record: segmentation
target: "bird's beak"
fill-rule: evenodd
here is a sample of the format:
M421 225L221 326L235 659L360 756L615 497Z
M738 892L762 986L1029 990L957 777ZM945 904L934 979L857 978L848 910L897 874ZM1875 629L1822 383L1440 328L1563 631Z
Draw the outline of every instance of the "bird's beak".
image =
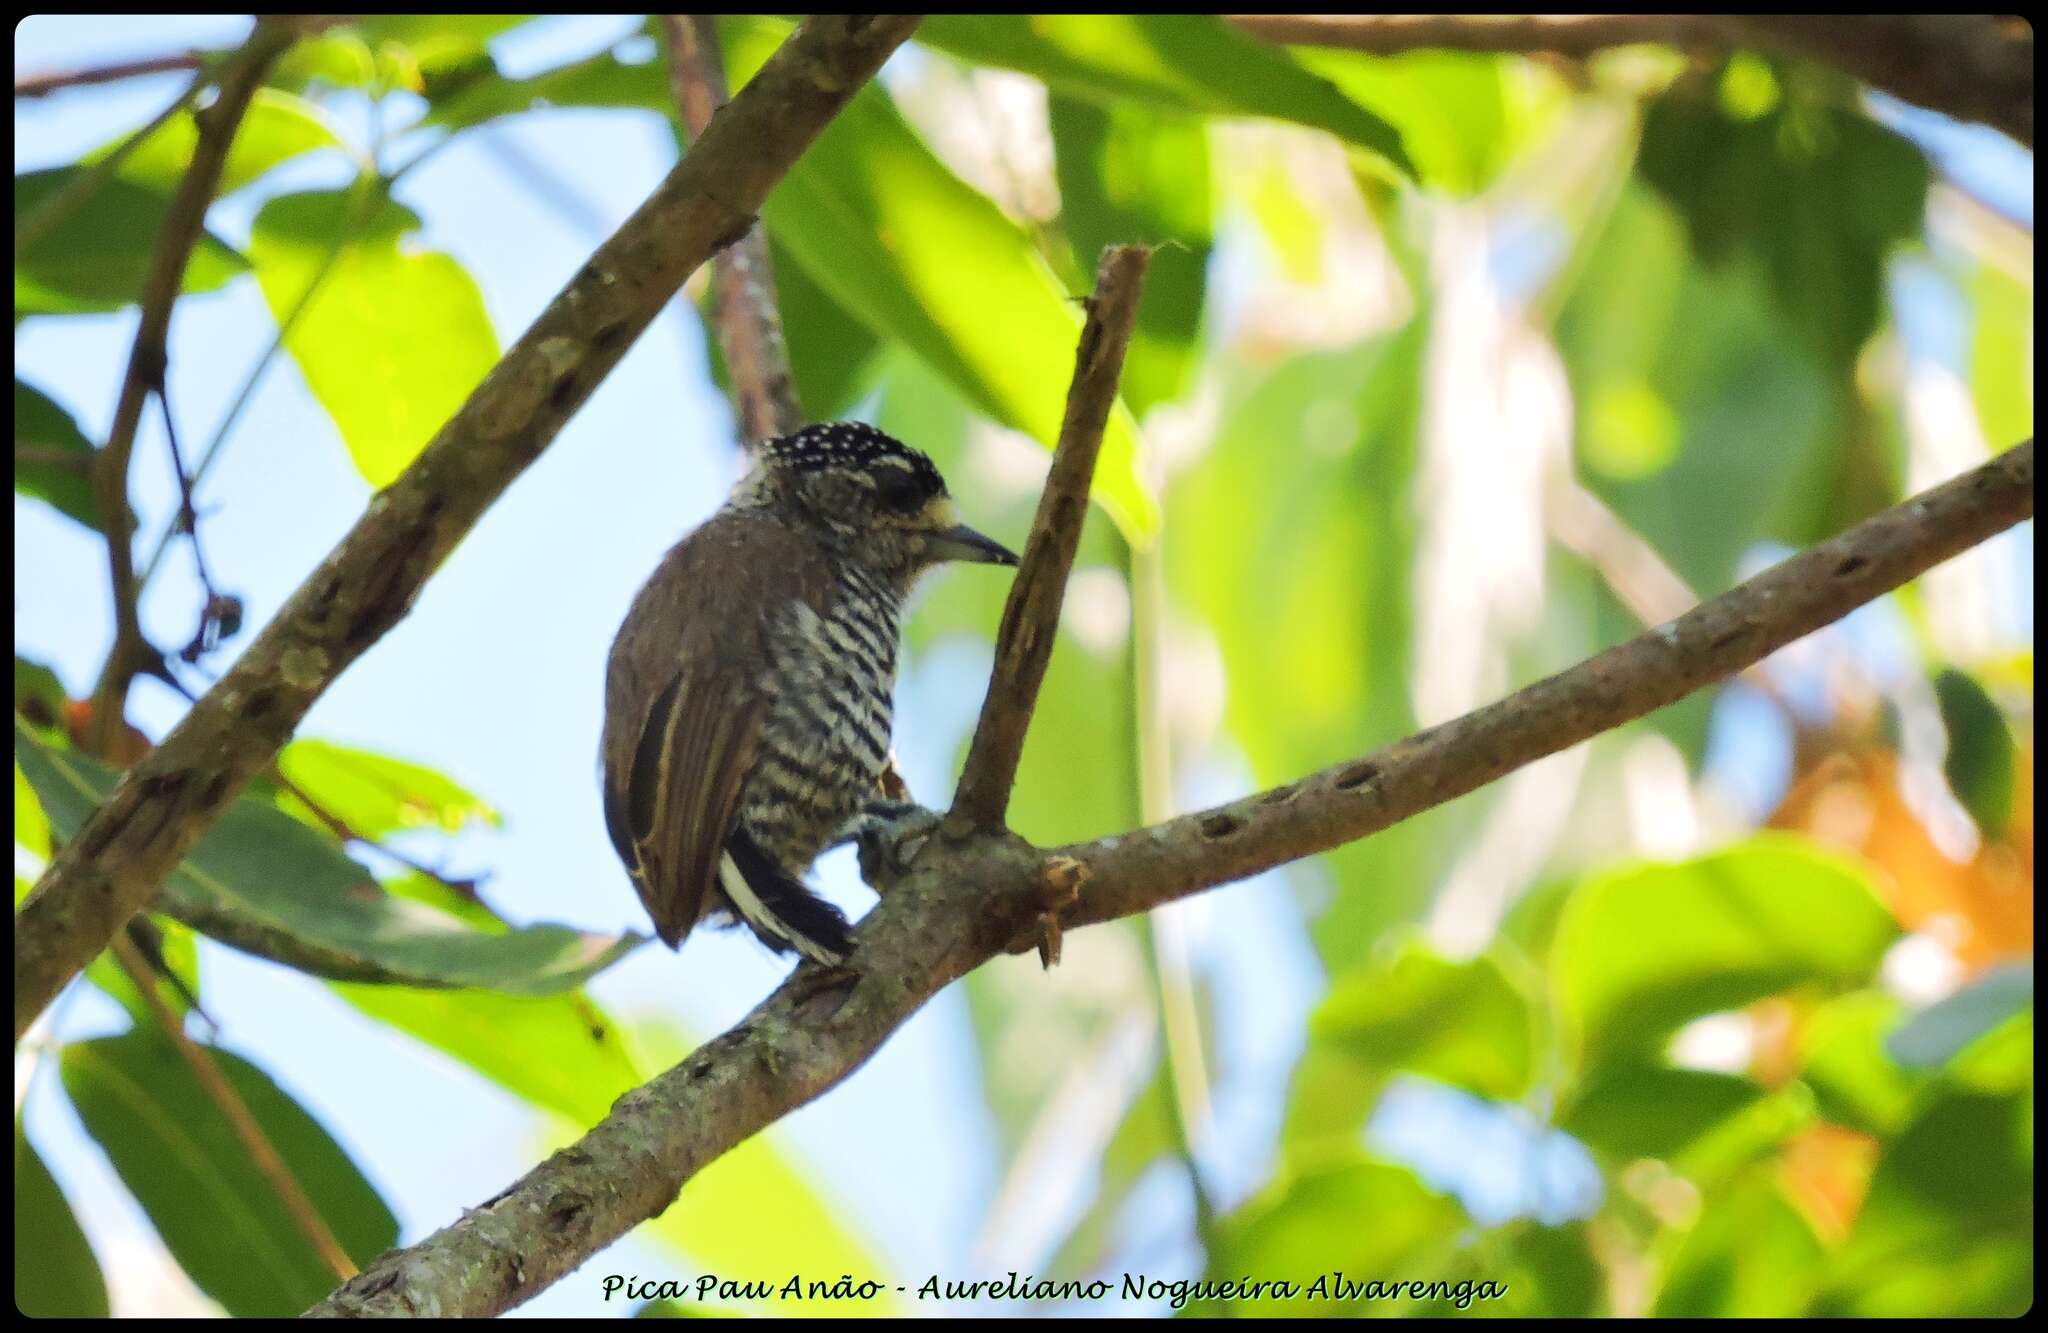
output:
M1021 563L1017 555L999 543L963 523L950 528L930 533L926 539L926 549L934 561L960 561L1015 566Z

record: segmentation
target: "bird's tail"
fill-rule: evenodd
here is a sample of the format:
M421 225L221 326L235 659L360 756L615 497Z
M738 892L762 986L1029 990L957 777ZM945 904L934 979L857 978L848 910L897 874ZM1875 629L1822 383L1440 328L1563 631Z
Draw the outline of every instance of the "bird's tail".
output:
M743 829L735 829L719 862L719 884L740 917L766 946L780 954L793 950L826 965L840 964L852 949L849 925L840 910L783 870L764 854Z

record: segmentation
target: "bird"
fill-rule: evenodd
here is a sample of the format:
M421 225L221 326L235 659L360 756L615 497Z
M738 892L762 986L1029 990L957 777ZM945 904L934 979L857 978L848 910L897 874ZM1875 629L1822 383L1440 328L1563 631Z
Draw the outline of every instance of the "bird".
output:
M842 912L805 885L802 876L824 848L917 808L882 794L891 763L892 695L904 601L921 574L952 560L1016 566L1016 554L962 522L942 476L927 455L869 424L834 422L811 425L762 443L721 509L672 548L633 600L608 655L600 755L603 807L608 833L661 940L675 949L699 921L745 925L767 948L837 968L852 951L850 928Z

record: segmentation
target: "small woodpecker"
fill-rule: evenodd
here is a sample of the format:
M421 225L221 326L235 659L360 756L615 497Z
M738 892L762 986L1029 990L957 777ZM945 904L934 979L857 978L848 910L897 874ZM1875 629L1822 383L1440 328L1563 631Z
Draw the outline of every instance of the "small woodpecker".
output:
M880 794L890 749L893 689L903 600L920 574L946 560L1017 565L1016 554L960 522L942 477L927 456L869 425L816 424L764 444L720 511L673 547L635 598L610 651L600 758L605 816L610 835L662 940L674 948L698 921L715 915L745 923L768 948L838 965L851 949L848 923L838 909L805 886L801 877L819 853L879 811L906 808Z

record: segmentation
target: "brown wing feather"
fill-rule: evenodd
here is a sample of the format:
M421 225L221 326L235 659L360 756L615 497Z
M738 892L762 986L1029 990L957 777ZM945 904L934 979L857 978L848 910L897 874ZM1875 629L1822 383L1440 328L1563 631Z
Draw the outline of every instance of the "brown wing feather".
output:
M811 546L781 526L745 514L719 514L673 548L633 604L613 646L608 672L603 750L604 798L608 830L662 939L674 947L703 913L754 757L769 699L764 692L770 620L794 598L820 608L830 585L830 570Z

